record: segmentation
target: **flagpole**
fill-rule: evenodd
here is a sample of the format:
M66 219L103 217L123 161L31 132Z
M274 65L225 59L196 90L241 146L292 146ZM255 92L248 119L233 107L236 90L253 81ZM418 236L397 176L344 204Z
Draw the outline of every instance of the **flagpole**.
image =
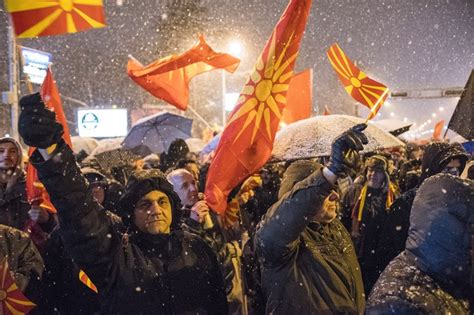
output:
M189 105L188 106L187 108L191 110L191 112L203 122L206 126L212 130L213 130L213 128L199 113Z
M369 114L364 123L367 124L373 113L374 116L375 114L380 106L381 106L382 102L382 101L389 91L388 87L379 98L374 106L371 110Z

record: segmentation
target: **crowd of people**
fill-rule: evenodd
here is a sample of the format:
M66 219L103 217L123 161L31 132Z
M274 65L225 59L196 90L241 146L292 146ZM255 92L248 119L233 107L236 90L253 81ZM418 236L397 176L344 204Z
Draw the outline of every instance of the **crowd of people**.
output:
M474 164L471 157L459 143L434 142L423 145L408 143L405 148L392 148L360 155L368 139L364 134L365 125L356 125L333 140L330 156L326 158L267 164L231 192L225 214L219 216L209 207L203 193L210 160L203 162L192 154L183 139L174 140L167 152L143 157L119 172L112 167L105 169L83 154L76 155L62 138L63 129L36 93L22 98L19 131L24 144L37 148L29 158L56 209L49 209L42 200L30 202L26 196L23 151L18 139L0 137L0 258L7 259L13 278L26 297L37 304L30 314L340 314L468 314L473 312L474 294Z

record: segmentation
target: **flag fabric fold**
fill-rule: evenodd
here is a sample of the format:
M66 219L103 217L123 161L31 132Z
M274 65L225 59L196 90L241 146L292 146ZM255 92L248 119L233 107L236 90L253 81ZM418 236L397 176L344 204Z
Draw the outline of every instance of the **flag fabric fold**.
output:
M1 314L10 315L26 314L33 309L36 305L27 299L18 287L13 279L10 271L8 265L6 257L0 264L0 307L2 308L0 311Z
M311 4L311 0L291 0L277 24L258 59L250 76L242 90L236 106L230 115L229 120L222 134L208 173L205 192L207 202L214 211L221 214L225 212L227 204L227 198L232 189L236 187L265 164L271 153L276 132L282 117L282 112L287 100L287 94L290 82L293 76L293 70L299 50Z
M57 121L63 125L64 130L63 139L72 149L72 144L69 130L63 109L58 89L54 80L51 68L48 68L47 74L42 85L40 93L43 101L47 108L55 112ZM28 163L26 173L26 185L27 197L30 204L38 204L52 212L56 212L56 210L50 201L49 195L41 182L39 181L36 169L32 165L31 163ZM28 153L30 157L36 148L30 146Z
M282 121L287 125L303 119L309 118L312 110L312 91L313 73L312 69L308 69L294 75L290 82L289 88L287 92L286 100L286 104L283 110Z
M348 94L352 96L356 100L370 109L371 111L368 119L374 118L388 96L388 89L385 85L370 78L353 63L346 55L339 46L338 44L333 44L327 52L328 57L331 64Z
M205 41L204 37L201 35L197 44L193 47L182 54L178 55L172 55L158 60L146 66L141 65L136 59L130 57L127 67L127 72L130 78L147 91L154 96L165 101L181 110L186 110L189 102L189 81L196 75L215 69L223 69L231 73L235 71L239 64L240 60L228 54L215 52Z
M28 38L40 36L57 35L69 33L74 33L91 29L105 27L105 18L102 0L52 0L48 1L32 0L5 0L6 11L11 15L16 35L19 38Z

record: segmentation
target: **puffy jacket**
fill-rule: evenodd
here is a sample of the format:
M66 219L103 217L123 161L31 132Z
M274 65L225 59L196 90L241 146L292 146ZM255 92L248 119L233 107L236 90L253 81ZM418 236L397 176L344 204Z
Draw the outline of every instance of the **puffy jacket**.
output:
M36 150L31 159L57 210L60 223L59 232L64 242L65 248L75 261L86 273L97 287L102 305L102 312L110 314L184 314L191 313L214 314L223 314L227 312L227 304L223 284L216 257L211 248L197 236L178 230L168 235L154 235L141 232L131 227L129 234L124 235L116 230L101 207L87 191L87 184L74 159L71 149L62 142L56 149L53 156L45 162Z
M474 223L474 182L445 174L439 174L428 179L420 186L414 201L410 218L410 227L406 244L406 249L392 261L382 274L369 297L367 304L367 314L469 314L469 294L473 294L469 281L472 267L470 258L471 238L471 227Z
M278 202L272 206L256 231L256 245L258 255L261 259L262 273L262 286L267 299L266 313L275 314L306 314L329 313L363 313L365 301L360 269L350 237L340 221L336 219L329 223L318 223L311 220L333 187L323 176L321 170L317 169L282 196ZM281 187L286 187L288 181L284 177Z
M418 186L406 192L401 196L391 205L387 220L380 237L379 248L375 251L385 260L381 265L382 269L405 248L405 243L407 239L408 233L410 213L414 199L417 193ZM430 177L441 172L444 168L452 159L459 158L461 165L461 170L464 169L466 162L468 158L467 154L461 145L457 143L450 144L444 143L432 143L426 147L422 160L420 184L425 180Z

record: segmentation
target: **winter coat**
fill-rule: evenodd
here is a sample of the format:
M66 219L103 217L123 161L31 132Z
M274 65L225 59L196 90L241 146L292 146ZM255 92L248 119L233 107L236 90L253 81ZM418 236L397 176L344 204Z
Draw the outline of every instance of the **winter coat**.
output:
M9 268L13 275L15 281L20 290L25 291L29 285L30 281L35 281L42 277L44 265L40 254L27 234L17 229L0 224L0 263L7 257Z
M321 206L333 187L323 176L321 170L317 170L301 181L297 182L291 190L283 195L278 202L271 207L256 232L256 245L258 255L261 259L262 273L262 286L267 299L266 313L275 314L292 314L359 313L363 313L365 300L363 294L363 287L359 266L350 237L338 218L329 223L318 223L310 220ZM285 178L281 186L286 187Z
M469 294L473 294L469 281L472 267L470 263L471 233L471 226L474 222L474 182L465 180L446 174L439 174L428 179L422 184L418 191L414 201L410 218L410 227L406 244L406 249L392 261L382 274L369 297L367 304L367 314L469 314L468 302Z
M215 255L210 247L198 237L183 231L174 231L167 235L154 235L138 231L132 227L128 234L124 235L115 229L98 203L94 201L91 193L87 192L87 184L74 159L71 149L62 142L56 149L53 157L45 162L36 150L31 159L57 210L60 222L59 232L64 242L65 248L79 266L87 274L98 289L103 313L114 314L185 314L189 313L214 314L226 314L227 304L222 279Z
M407 240L410 214L413 202L417 193L418 186L406 192L400 197L394 201L390 208L387 219L379 240L379 246L376 251L384 261L381 262L381 268L384 269L387 264L401 252L405 249L405 244ZM441 172L449 161L455 158L459 158L463 169L467 160L467 155L462 146L457 143L450 144L444 143L431 143L426 149L423 156L421 168L420 184L426 179Z
M0 188L0 224L6 225L22 230L28 218L28 212L31 208L26 197L25 180L23 175L9 190L3 189L5 188Z
M360 225L356 228L359 234L358 238L353 236L354 245L361 268L365 292L368 294L386 265L382 266L382 262L386 261L382 254L377 251L382 230L386 223L388 216L388 212L386 208L387 192L384 188L376 189L368 187ZM359 182L354 184L343 197L342 206L343 204L343 218L345 227L350 231L354 229L353 224L352 212L358 201L364 183Z

